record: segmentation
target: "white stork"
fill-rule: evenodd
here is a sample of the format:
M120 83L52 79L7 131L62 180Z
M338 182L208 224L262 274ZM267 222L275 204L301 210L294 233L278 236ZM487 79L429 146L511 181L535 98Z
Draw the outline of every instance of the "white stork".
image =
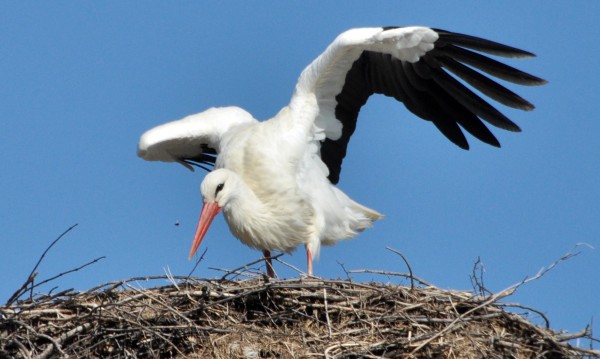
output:
M535 108L532 104L478 71L521 85L541 85L547 81L488 58L482 53L511 58L534 57L532 53L480 38L427 27L379 27L351 29L339 35L328 48L301 73L289 104L270 120L259 122L243 109L235 107L214 108L153 128L142 135L138 147L138 156L149 161L177 162L192 170L194 165L204 168L213 164L215 169L206 176L200 187L204 203L189 258L194 255L214 217L222 210L232 233L246 245L264 251L269 276L275 276L269 257L273 250L289 252L302 244L306 247L308 274L312 276L312 261L318 256L321 245L333 245L339 240L350 239L382 217L379 213L355 202L336 187L349 140L355 129L359 111L371 95L376 93L392 97L401 102L418 117L430 121L452 142L466 150L469 146L461 128L483 142L500 148L498 141L483 122L510 131L521 131L517 125L451 75L455 75L474 88L503 105L527 111Z

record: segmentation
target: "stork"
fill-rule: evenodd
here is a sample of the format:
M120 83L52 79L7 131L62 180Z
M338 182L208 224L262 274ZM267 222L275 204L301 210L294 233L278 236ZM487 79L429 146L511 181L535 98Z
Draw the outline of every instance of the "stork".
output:
M503 105L527 111L534 109L533 104L483 74L521 85L542 85L545 80L504 64L484 54L512 58L534 57L532 53L481 38L427 27L377 27L352 29L342 33L301 73L289 103L270 120L258 121L243 109L236 107L213 108L151 129L142 135L138 147L138 156L149 161L178 162L193 171L193 165L209 170L214 167L201 183L203 206L189 257L194 255L215 216L222 211L233 235L246 245L261 250L267 261L267 274L273 278L274 272L270 258L272 251L290 252L302 244L306 247L307 273L313 275L313 259L318 258L320 245L332 245L341 240L350 239L382 217L380 213L355 202L335 186L339 181L342 163L361 108L372 94L381 94L395 98L417 116L432 123L447 138L462 149L470 148L463 130L483 142L500 148L500 143L484 123L513 132L521 131L517 125L469 88L466 84Z

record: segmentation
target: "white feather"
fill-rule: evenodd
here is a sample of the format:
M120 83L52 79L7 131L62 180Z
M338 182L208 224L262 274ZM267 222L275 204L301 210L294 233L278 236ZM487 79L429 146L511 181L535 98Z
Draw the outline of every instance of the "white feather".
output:
M257 249L290 251L303 243L314 258L318 257L320 244L331 245L340 240L352 238L382 215L353 201L328 181L329 171L320 158L320 144L326 137L336 141L342 134L342 125L335 117L335 96L341 92L346 74L363 50L386 52L403 60L415 61L432 47L437 35L429 28L413 27L385 31L381 28L352 29L339 35L330 46L301 73L289 105L285 107L270 121L258 122L243 110L235 107L215 108L154 128L144 134L139 142L138 155L146 160L172 162L201 153L201 145L208 145L219 153L216 164L217 170L209 174L202 183L202 195L209 202L218 184L228 181L218 197L231 231L244 243Z
M138 155L146 160L184 163L184 159L192 159L201 154L204 145L217 151L216 170L207 175L201 186L201 193L212 214L217 213L215 202L222 210L233 234L247 245L264 251L279 250L288 252L303 244L307 247L309 272L312 264L311 257L317 258L321 245L331 245L340 240L350 239L382 217L379 213L355 202L328 181L329 170L320 157L321 142L326 139L337 140L342 134L342 124L336 117L337 96L343 91L346 77L355 62L365 50L388 54L402 61L414 63L433 48L439 34L427 27L384 28L353 29L340 34L323 53L302 71L289 104L269 121L258 122L247 112L237 107L215 108L151 129L142 135L138 148ZM532 78L518 80L540 85L544 80ZM496 51L512 54L510 50L501 49ZM199 230L197 238L203 236L205 232ZM520 77L521 72L507 77ZM496 45L489 43L493 52Z
M222 135L231 128L240 124L257 122L248 112L238 107L224 107L222 108L211 108L201 113L188 116L182 119L164 124L148 130L142 135L138 144L138 156L149 161L177 162L179 158L192 157L201 153L201 145L205 144L219 152Z
M386 30L380 28L361 28L349 30L339 35L325 51L303 70L298 80L295 91L290 102L290 107L294 109L306 106L306 97L315 97L319 111L316 118L302 117L314 126L313 130L317 135L323 133L327 138L334 140L341 138L342 124L335 117L335 96L341 92L344 82L345 75L364 50L386 53L390 54L401 60L415 62L428 51L433 49L433 44L439 37L435 31L426 27L406 27Z

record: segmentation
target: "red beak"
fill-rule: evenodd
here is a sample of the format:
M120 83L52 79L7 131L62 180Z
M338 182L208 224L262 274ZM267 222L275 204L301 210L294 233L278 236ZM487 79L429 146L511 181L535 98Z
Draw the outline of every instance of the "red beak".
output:
M210 202L208 203L204 203L199 220L194 239L189 255L189 259L191 259L197 250L201 243L211 223L217 214L221 211L222 207L219 207L218 202Z

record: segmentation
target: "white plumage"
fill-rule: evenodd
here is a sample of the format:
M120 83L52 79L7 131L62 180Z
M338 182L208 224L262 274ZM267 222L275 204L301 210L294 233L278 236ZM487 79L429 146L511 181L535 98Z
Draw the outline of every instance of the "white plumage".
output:
M419 117L432 122L446 137L465 150L469 146L461 128L483 141L495 146L500 144L481 120L508 130L519 131L518 126L449 74L447 70L488 96L505 105L525 110L533 110L533 105L474 69L508 81L525 85L540 85L546 81L488 58L478 52L508 57L532 57L531 53L479 38L423 27L353 29L339 35L331 45L301 73L289 105L268 121L258 122L249 113L237 107L215 108L149 130L140 138L137 155L151 161L178 162L189 168L214 164L215 170L207 175L201 186L204 205L190 256L197 250L214 216L222 210L233 234L245 244L262 251L267 258L273 250L288 252L303 244L307 250L308 273L312 275L312 260L318 256L320 245L331 245L340 240L352 238L382 216L377 212L353 201L336 187L349 140L355 128L359 111L371 94L379 93L396 98ZM270 276L275 275L269 260L266 268Z

